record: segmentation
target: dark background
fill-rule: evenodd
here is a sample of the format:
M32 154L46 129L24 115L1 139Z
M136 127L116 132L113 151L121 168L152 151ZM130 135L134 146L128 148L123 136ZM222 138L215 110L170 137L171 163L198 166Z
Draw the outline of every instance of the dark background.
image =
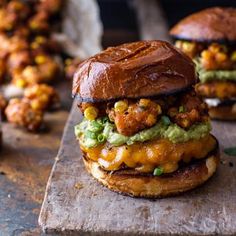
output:
M220 6L227 7L236 7L236 1L234 0L161 0L158 2L160 2L162 6L167 18L169 22L169 26L171 26L175 24L182 18L197 11L201 10L208 7Z
M133 41L138 40L139 36L138 31L138 25L137 25L135 12L132 6L131 1L127 0L97 0L100 8L100 13L104 28L103 43L104 48L111 45L116 45L121 43Z
M124 42L134 41L139 39L139 35L135 12L132 6L132 0L97 0L100 7L100 11L102 22L103 20L105 34L103 40L103 46L106 47L110 45L115 45ZM182 18L188 15L200 10L208 7L219 6L227 6L236 7L236 0L158 0L163 9L165 15L168 20L169 28L175 24ZM149 0L142 0L147 2L147 5Z

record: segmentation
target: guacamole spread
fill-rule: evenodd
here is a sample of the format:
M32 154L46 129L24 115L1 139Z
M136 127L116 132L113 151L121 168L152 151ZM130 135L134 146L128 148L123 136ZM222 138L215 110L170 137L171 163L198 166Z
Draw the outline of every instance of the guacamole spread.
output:
M232 81L236 81L236 70L230 70L232 71L224 70L218 70L206 71L203 70L199 71L200 80L204 83L207 82L214 80L228 81L228 80Z
M202 83L209 82L214 80L227 81L236 81L236 70L205 70L205 69L201 67L199 60L194 60L195 64L196 64L196 68L199 74L199 78Z
M207 135L210 131L211 127L209 122L196 124L192 126L187 130L183 129L177 125L170 122L163 122L163 118L152 127L141 131L132 136L125 136L117 132L114 124L112 123L106 117L104 118L91 121L85 119L79 124L75 126L75 134L82 144L84 146L88 148L94 147L102 143L107 142L114 146L119 146L124 144L131 145L136 142L143 142L157 138L167 138L174 143L185 142L192 139L199 139Z

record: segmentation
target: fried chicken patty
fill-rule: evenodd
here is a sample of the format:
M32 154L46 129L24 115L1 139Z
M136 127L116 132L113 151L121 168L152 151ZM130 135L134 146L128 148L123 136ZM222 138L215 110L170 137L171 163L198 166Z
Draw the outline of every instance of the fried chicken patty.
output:
M175 45L179 48L187 55L191 58L199 58L200 63L202 68L206 70L230 70L235 69L236 65L236 51L234 47L227 46L222 44L214 43L208 44L178 40L179 41L176 41Z
M177 123L180 127L184 128L188 128L189 127L195 123L205 121L209 120L208 119L207 107L205 103L197 96L195 92L192 92L182 95L179 101L179 106L175 106L170 108L167 113L171 118L173 122Z
M89 103L82 103L80 106L81 111L83 112L85 117L89 119L93 119L100 117L109 116L110 121L114 122L118 133L127 136L131 136L140 131L144 129L149 128L156 124L160 117L164 115L168 116L171 121L175 123L179 126L183 128L187 129L195 123L208 121L207 107L203 100L196 96L196 94L193 90L177 96L167 96L162 98L152 99L143 98L135 100L128 99L120 100L116 102L110 103L99 103L95 104Z
M116 103L114 108L108 110L108 114L111 121L114 121L115 124L119 133L124 135L126 136L130 136L134 134L143 129L148 128L154 125L157 121L158 116L161 114L161 108L159 104L155 102L148 99L140 99L139 101L135 103L129 102L127 100L122 102L120 101L121 106L125 106L120 108L122 109L117 109L116 105L117 103L119 106L119 102Z
M236 97L236 83L234 82L229 81L225 82L219 81L213 81L211 82L205 83L201 83L196 86L196 90L198 93L200 95L204 97L211 98L229 99L235 97Z

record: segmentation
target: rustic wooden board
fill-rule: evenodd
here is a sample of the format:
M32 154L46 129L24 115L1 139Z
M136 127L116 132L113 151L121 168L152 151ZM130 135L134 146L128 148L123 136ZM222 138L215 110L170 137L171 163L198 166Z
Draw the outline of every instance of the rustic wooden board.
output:
M117 194L109 190L97 183L85 170L82 162L81 153L75 139L73 131L73 127L82 118L74 103L63 137L57 160L54 166L49 180L43 205L41 211L39 222L45 232L50 233L84 235L163 235L171 234L186 235L192 234L197 235L210 235L214 234L225 235L236 235L236 170L236 158L227 156L221 152L222 161L216 174L204 185L195 190L176 197L161 199L154 201L143 199L137 199ZM221 148L231 146L236 144L236 123L217 122L213 122L213 132L219 139Z
M3 133L3 142L2 149L0 153L0 236L13 235L39 235L41 231L38 225L38 217L44 195L45 187L55 158L57 154L63 129L71 106L71 101L70 94L67 93L71 87L70 82L65 80L60 82L56 86L62 98L62 109L57 111L45 114L45 122L48 129L41 133L37 134L26 132L25 130L15 127L11 124L5 122L1 124Z

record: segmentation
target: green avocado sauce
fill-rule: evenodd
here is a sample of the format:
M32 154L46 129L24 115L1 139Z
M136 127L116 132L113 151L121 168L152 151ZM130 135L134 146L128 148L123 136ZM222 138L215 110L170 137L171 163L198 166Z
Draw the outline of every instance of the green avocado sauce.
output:
M223 81L236 81L236 70L206 70L203 68L202 68L200 63L198 59L194 60L194 61L196 65L196 69L199 74L199 78L202 83L209 82L214 80Z
M120 146L124 144L131 145L137 142L143 142L154 139L161 138L165 138L169 139L172 143L178 143L185 142L192 139L199 139L207 135L210 131L211 127L209 122L195 124L191 126L188 130L183 129L177 125L170 122L166 122L166 116L162 116L162 118L152 127L141 131L133 135L128 137L118 133L114 124L110 122L107 117L101 118L91 121L85 119L79 124L75 126L75 135L80 141L82 145L88 148L95 147L102 143L108 142L114 146Z

